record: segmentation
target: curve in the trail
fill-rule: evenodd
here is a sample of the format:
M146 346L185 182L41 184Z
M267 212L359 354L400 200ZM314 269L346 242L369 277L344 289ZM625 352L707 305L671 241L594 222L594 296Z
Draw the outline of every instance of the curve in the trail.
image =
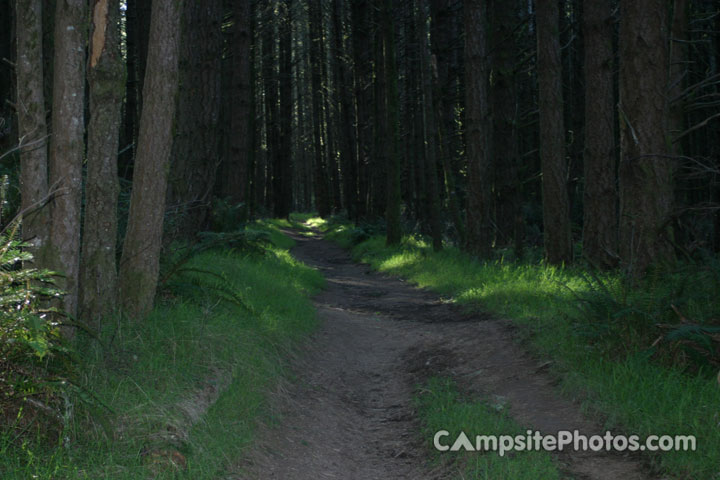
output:
M308 350L295 363L298 381L281 389L274 402L282 417L280 425L264 428L258 443L233 478L313 480L434 479L451 477L452 473L426 467L428 454L418 434L419 428L411 407L414 384L424 376L440 373L459 379L465 389L482 396L499 395L507 401L510 414L521 423L546 434L577 429L587 436L604 433L602 427L582 416L579 406L560 396L554 386L555 380L541 371L538 360L527 354L515 341L509 323L486 315L467 315L430 292L413 287L400 280L372 272L368 266L355 263L343 249L318 237L309 237L288 232L298 243L292 252L296 258L320 270L327 278L327 288L314 299L322 325L309 344ZM646 471L640 458L617 454L572 452L557 455L565 471L573 478L641 480L653 478Z

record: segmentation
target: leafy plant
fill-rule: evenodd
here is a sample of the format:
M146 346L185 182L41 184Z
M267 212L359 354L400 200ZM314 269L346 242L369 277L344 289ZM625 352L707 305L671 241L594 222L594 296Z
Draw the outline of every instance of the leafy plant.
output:
M54 273L49 270L34 268L32 264L33 257L26 245L17 239L19 224L15 224L9 234L0 234L0 370L3 374L0 378L0 408L5 414L0 419L3 432L12 427L19 431L18 435L27 430L39 415L50 419L62 429L67 422L70 413L65 401L68 388L72 383L68 379L72 365L71 352L60 334L59 321L63 314L55 308L49 306L52 300L61 297L62 293L56 287L53 279ZM47 424L41 428L47 432Z

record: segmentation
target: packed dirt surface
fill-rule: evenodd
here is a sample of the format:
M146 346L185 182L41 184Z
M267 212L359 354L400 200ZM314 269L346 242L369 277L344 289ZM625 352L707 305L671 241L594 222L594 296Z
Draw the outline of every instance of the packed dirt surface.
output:
M258 443L231 479L309 480L330 479L355 480L456 478L452 471L428 467L428 439L423 439L412 406L413 388L429 375L453 376L467 393L504 402L512 416L523 425L547 434L576 429L587 436L604 433L602 426L582 417L579 406L559 395L542 362L527 354L514 339L510 323L483 314L469 315L434 294L372 271L368 266L354 263L345 250L323 239L286 232L298 242L292 253L296 258L320 270L327 278L327 289L313 299L323 324L306 351L293 365L299 380L280 391L274 402L282 414L279 424L262 429ZM653 478L639 458L618 454L569 452L556 456L568 478L637 480ZM484 432L467 432L471 437Z

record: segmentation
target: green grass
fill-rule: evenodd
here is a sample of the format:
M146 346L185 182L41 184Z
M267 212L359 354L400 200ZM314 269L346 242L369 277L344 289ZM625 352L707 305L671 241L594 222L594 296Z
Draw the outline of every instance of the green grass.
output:
M83 351L82 380L112 411L85 403L76 403L74 420L64 434L69 440L65 446L54 448L41 447L30 437L24 442L11 442L8 433L0 435L0 479L101 479L175 478L208 479L220 477L252 442L255 426L259 419L272 420L272 413L267 408L267 394L286 374L287 355L316 327L315 311L307 297L322 288L324 281L320 274L294 260L287 250L291 243L268 224L258 227L270 230L275 244L265 247L264 255L216 250L204 252L191 259L163 288L159 304L149 317L136 325L121 321L108 321L102 335L102 346L87 344ZM152 477L149 457L142 452L177 451L187 459L187 470L177 473L171 468L157 468L159 477ZM197 406L201 391L221 391L216 402L192 422L183 401Z
M448 436L442 439L441 444L450 446L462 431L474 445L475 435L525 435L527 430L518 424L506 414L502 405L462 398L452 380L444 378L431 378L420 390L415 400L415 406L423 422L423 435L429 439L428 449L436 451L433 442L435 433L442 430L449 432ZM552 480L562 478L556 463L548 452L536 451L508 452L501 456L495 452L451 452L437 452L436 459L454 463L459 478L474 479Z
M653 434L691 434L697 437L698 452L666 452L650 458L656 467L680 478L705 479L720 478L720 433L718 429L720 390L713 372L690 373L665 362L652 360L649 334L656 322L678 322L670 304L679 306L685 315L701 323L710 321L720 310L713 270L651 275L639 288L627 289L616 275L591 280L580 270L556 268L540 262L528 263L503 261L480 262L452 247L435 254L426 242L408 236L399 247L387 247L383 236L376 235L357 244L358 232L354 227L340 224L329 228L328 238L352 249L353 256L381 271L398 275L451 298L468 309L482 309L513 320L532 349L553 361L553 372L561 377L563 391L583 400L586 410L604 420L608 428L642 436Z

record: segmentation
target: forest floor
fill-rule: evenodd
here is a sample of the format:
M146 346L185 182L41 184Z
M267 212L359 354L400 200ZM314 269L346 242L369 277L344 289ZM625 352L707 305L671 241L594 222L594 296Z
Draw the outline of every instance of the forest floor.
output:
M421 439L421 423L412 404L417 387L432 376L452 377L464 393L473 397L501 399L511 417L523 426L549 434L561 430L578 430L586 436L605 433L602 425L582 415L580 406L559 394L556 380L545 370L546 362L527 353L516 340L511 322L488 315L467 313L433 293L412 286L399 279L373 272L369 266L353 262L346 250L317 236L287 232L297 243L291 254L319 271L327 278L327 288L313 299L323 324L308 344L308 350L295 361L296 382L286 384L276 393L273 406L279 413L279 423L262 428L255 446L231 478L284 479L435 479L455 477L451 462L432 462L431 438ZM563 476L582 479L642 479L659 478L650 474L642 457L617 453L564 451L553 456ZM466 432L470 438L486 432Z

